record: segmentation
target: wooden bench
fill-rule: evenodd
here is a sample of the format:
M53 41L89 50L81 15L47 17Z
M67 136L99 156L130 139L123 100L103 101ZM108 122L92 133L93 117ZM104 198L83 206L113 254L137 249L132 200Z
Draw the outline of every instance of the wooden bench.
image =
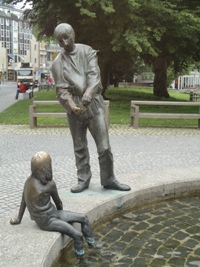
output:
M198 121L198 128L200 128L200 102L182 102L154 101L136 101L132 100L131 102L130 117L130 126L132 126L136 128L139 126L139 118L168 118L187 119L197 119ZM140 112L139 109L139 105L148 105L167 106L198 106L199 108L199 113L195 114L177 113L148 113Z
M36 107L38 105L60 105L59 101L33 101L33 105L30 105L29 108L29 120L30 128L38 127L37 126L37 118L40 117L66 117L66 112L58 113L60 112L51 113L41 112L43 113L38 113ZM107 126L109 127L109 102L108 100L104 100L105 108L105 118Z

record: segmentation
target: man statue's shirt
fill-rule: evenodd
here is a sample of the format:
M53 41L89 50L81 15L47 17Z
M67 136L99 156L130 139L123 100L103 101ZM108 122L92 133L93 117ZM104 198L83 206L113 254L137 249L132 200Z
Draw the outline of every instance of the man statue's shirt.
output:
M56 86L57 97L61 104L67 111L69 113L71 113L71 110L66 102L73 100L77 107L83 108L82 99L84 93L92 94L92 101L88 107L87 114L82 116L92 116L98 113L98 108L104 108L103 98L100 95L102 91L102 87L99 67L98 64L97 51L94 50L89 46L82 44L75 44L75 49L71 52L67 52L63 48L55 60L52 65L52 70Z

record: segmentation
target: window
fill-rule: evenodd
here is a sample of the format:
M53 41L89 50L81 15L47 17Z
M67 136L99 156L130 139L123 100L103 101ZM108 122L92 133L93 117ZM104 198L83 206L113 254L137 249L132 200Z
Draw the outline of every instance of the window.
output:
M32 76L33 75L33 71L31 70L18 70L18 75L21 76Z

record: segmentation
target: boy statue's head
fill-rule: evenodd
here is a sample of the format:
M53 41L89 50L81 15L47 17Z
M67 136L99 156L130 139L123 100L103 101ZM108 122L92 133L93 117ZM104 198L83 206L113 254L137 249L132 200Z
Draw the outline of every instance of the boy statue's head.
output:
M50 181L52 180L52 161L50 156L47 152L41 151L39 152L38 152L32 157L31 162L31 167L32 177L33 177L39 180L42 184L46 184Z

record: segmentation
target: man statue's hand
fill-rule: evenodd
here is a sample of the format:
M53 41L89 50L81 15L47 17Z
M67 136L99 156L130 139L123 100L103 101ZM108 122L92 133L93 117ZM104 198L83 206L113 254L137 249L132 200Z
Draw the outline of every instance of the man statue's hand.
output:
M81 108L76 106L76 107L73 108L73 110L76 115L80 115L85 113L87 109L86 107Z
M91 94L87 94L85 93L82 98L82 102L84 106L88 106L91 102L92 101L92 97Z
M20 224L20 222L21 222L19 218L14 218L16 219L11 219L10 222L10 224L15 225Z

